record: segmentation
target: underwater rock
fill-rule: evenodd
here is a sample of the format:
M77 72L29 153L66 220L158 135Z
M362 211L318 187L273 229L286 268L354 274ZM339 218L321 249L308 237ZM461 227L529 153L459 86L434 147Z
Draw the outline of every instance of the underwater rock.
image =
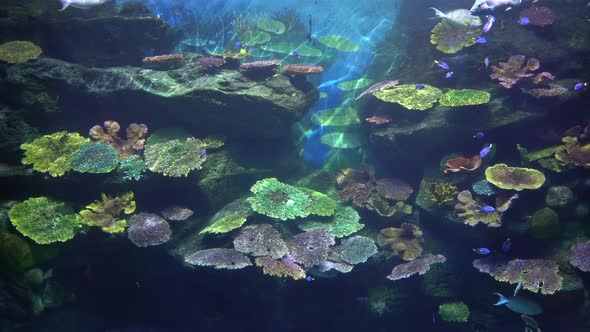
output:
M54 86L61 87L59 93L61 100L83 100L91 97L96 101L85 105L84 112L91 115L99 106L105 118L117 118L121 113L160 127L172 126L182 121L188 131L206 134L220 134L232 137L282 137L318 98L318 91L304 79L292 83L285 75L278 75L259 82L250 79L238 70L221 69L213 73L202 73L194 61L188 61L180 70L160 71L130 67L118 67L102 69L85 67L50 58L41 58L33 62L5 67L0 66L0 72L7 77L0 84L26 90L50 82ZM81 110L78 103L71 105L65 103L63 117L78 117Z

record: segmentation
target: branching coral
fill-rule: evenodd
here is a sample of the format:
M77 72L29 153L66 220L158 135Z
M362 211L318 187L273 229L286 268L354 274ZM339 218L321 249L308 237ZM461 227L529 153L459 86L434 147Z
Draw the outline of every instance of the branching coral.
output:
M436 25L432 30L430 40L431 44L436 45L437 50L447 54L452 54L458 52L465 47L475 45L475 39L480 35L481 31L478 29L467 29L455 27L443 20Z
M41 55L42 49L36 45L30 42L26 41L12 41L0 45L0 61L8 62L12 64L21 63L36 59Z
M119 162L118 170L121 174L122 178L126 180L140 180L143 176L147 167L144 160L138 155L133 155Z
M538 189L545 183L545 175L541 172L534 169L515 167L510 167L505 164L497 164L487 168L485 171L486 180L496 186L502 189L521 191L525 189Z
M108 233L116 233L124 231L127 224L125 219L121 218L123 214L132 214L135 210L136 206L133 192L128 192L120 196L110 197L103 193L101 195L101 200L98 200L88 205L85 210L80 211L77 217L77 222L84 225L101 227L102 230Z
M47 173L54 177L63 175L72 168L70 159L71 155L83 145L89 141L87 138L82 137L77 133L70 133L63 131L48 135L43 136L29 143L21 144L21 149L25 150L24 157L21 162L26 165L33 164L33 169L40 172Z
M442 95L442 91L435 87L424 83L422 89L417 89L415 85L411 84L402 84L404 85L399 85L373 93L373 96L387 103L397 103L407 109L422 111L429 109L437 102Z
M387 277L388 279L393 280L397 280L409 277L417 273L422 275L429 271L431 265L438 263L442 263L446 262L446 257L439 254L435 255L429 254L424 256L407 263L400 264L394 267L391 273Z
M130 217L129 226L127 232L129 240L135 245L139 247L156 246L166 242L171 238L172 231L168 222L157 215L148 213L141 213Z
M394 255L398 256L407 261L412 261L421 255L423 250L424 240L421 229L415 225L407 223L402 223L400 228L393 228L393 227L382 229L379 233L377 240L378 244L382 249L391 251Z
M242 228L239 235L234 240L234 248L239 252L246 254L250 254L254 256L269 256L273 259L280 259L289 251L279 232L269 224L257 224Z
M13 205L9 212L9 217L12 223L19 232L40 244L47 244L55 242L64 242L74 237L76 231L78 227L76 220L76 216L71 209L65 203L51 200L46 197L37 197L35 198L30 198L25 201Z
M522 79L526 79L535 84L538 84L548 80L553 80L554 78L549 72L541 72L535 76L532 72L537 70L540 66L539 60L532 58L528 59L525 64L525 55L514 55L509 58L507 62L501 62L496 66L490 66L493 72L490 76L490 78L498 80L500 85L506 88L511 88Z
M148 130L147 125L141 124L131 123L126 131L127 139L120 138L118 134L120 130L120 125L114 121L104 121L104 128L98 125L92 127L89 132L90 137L95 141L98 141L109 145L115 148L119 152L121 159L125 159L135 154L139 154L144 148L145 140Z
M253 265L249 258L239 253L233 249L217 248L212 248L198 251L185 257L185 262L192 265L203 266L211 266L217 269L241 269Z
M481 222L489 227L500 227L502 214L509 208L513 200L517 199L519 195L515 194L507 197L498 197L496 200L496 208L490 212L483 210L483 207L487 205L485 204L477 202L473 199L472 193L468 190L464 190L457 195L457 199L459 202L455 205L455 209L459 218L467 225L474 226Z
M86 143L73 153L70 159L73 170L82 173L108 173L115 169L119 162L119 153L112 146L99 142L95 142L91 143Z
M435 181L425 183L425 187L426 195L430 200L432 202L439 206L445 205L449 205L455 202L458 193L458 189L455 185L445 182Z
M206 161L207 157L205 153L206 145L202 140L191 137L183 141L177 139L162 143L146 145L145 152L145 159L148 169L153 172L160 173L166 176L177 177L186 176L193 170L198 170L202 168L202 164Z

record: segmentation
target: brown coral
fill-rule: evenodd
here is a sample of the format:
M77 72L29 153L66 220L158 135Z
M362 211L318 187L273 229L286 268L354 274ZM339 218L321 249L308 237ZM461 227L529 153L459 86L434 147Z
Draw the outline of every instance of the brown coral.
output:
M445 174L449 172L453 173L460 172L469 172L477 169L481 166L482 162L482 158L478 155L473 156L468 158L462 156L455 158L447 160L443 171Z
M402 223L400 228L385 228L380 231L377 240L379 246L383 249L392 251L394 255L398 256L407 261L411 261L417 258L422 254L424 242L421 229L415 225L407 223Z
M300 75L304 76L314 74L318 74L323 72L324 68L320 66L307 65L297 64L291 64L283 67L283 72L290 74L296 75Z
M580 166L586 168L590 168L590 143L583 145L580 144L577 137L573 137L566 136L562 140L565 144L565 149L556 152L555 157L559 162L565 165L571 165Z

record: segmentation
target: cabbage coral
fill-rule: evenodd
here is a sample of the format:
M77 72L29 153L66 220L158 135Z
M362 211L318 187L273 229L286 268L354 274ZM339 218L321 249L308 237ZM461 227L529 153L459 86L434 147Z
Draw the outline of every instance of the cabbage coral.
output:
M200 250L192 254L185 257L185 262L192 265L203 266L211 266L217 269L241 269L253 265L249 258L239 253L233 249L219 248L213 248L211 249Z
M447 22L443 20L436 25L432 30L430 40L431 44L436 45L437 50L447 54L451 54L456 53L465 47L471 46L475 44L475 40L482 32L478 29L466 29L454 27Z
M183 141L177 139L162 143L146 145L144 153L146 165L150 171L162 174L166 176L177 177L186 176L193 170L197 170L201 169L203 164L207 158L205 153L206 145L202 140L191 137Z
M484 91L468 89L462 89L460 90L452 89L442 95L439 101L442 106L448 106L452 107L465 106L487 104L490 100L491 96L489 92Z
M400 264L394 267L392 271L386 278L394 281L409 277L417 273L421 276L430 270L431 265L438 263L442 263L446 262L446 257L442 255L438 254L436 255L428 254L407 263Z
M121 174L122 178L126 180L140 180L143 176L147 167L144 160L140 156L136 155L132 155L132 156L120 161L119 165L118 170Z
M364 224L359 223L360 217L358 213L354 208L346 206L338 206L333 216L325 221L321 221L309 220L297 223L297 225L301 230L306 231L318 228L327 228L335 237L340 238L350 235L364 228Z
M12 223L20 233L30 238L37 243L42 244L47 244L55 242L64 242L74 237L76 231L78 227L76 220L76 216L71 209L65 203L51 200L46 197L37 197L35 198L30 198L25 201L13 205L9 212L9 216Z
M21 149L25 150L24 157L21 162L26 165L32 164L34 170L45 173L49 173L52 177L62 176L72 168L70 159L71 155L83 145L89 141L89 139L82 137L77 133L70 133L63 131L43 136L29 143L21 144Z
M133 192L128 192L120 196L110 197L103 193L101 195L101 200L98 200L86 206L86 209L79 212L77 219L78 223L89 226L97 226L107 233L116 233L124 231L127 224L125 219L121 218L123 214L132 214L135 210L136 206Z
M378 249L373 240L367 237L361 236L354 236L341 241L343 242L340 245L333 249L333 250L339 254L340 259L349 264L355 265L366 262L370 257L377 253Z
M166 242L171 238L172 231L168 222L157 215L148 213L141 213L131 217L129 223L129 227L127 232L129 240L135 245L139 247L156 246Z
M42 49L36 45L28 41L12 41L0 45L0 61L8 62L12 64L21 63L36 59L41 55Z
M392 87L388 89L375 92L373 96L385 102L392 103L397 103L410 110L417 110L421 111L426 110L432 107L442 95L442 91L436 87L426 84L424 84L422 89L417 89L414 84L405 84Z
M76 151L72 155L70 159L73 170L82 173L108 173L115 169L119 162L119 154L116 149L109 145L98 142L88 143L83 145Z
M538 189L545 183L545 175L541 172L534 169L515 167L510 167L505 164L497 164L487 168L485 171L486 180L496 186L502 189L521 191L525 189Z
M439 315L442 320L449 322L467 322L470 315L470 311L467 305L463 302L460 301L458 302L439 304Z

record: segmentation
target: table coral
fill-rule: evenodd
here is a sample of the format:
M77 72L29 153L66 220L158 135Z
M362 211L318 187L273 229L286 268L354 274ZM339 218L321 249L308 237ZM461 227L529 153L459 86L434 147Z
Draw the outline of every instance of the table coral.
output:
M489 92L477 90L467 89L455 90L457 89L452 89L442 95L439 102L442 106L447 106L454 107L476 105L487 104L490 100L491 96Z
M409 110L414 110L423 111L432 108L442 95L442 91L435 87L427 84L423 84L424 88L418 90L414 84L405 84L403 85L399 85L373 93L373 96L385 102L392 103L397 103Z
M54 177L62 176L72 168L70 159L71 155L83 145L89 141L89 139L82 137L77 133L70 133L63 131L43 136L29 143L21 144L21 149L25 150L24 157L21 162L26 165L33 165L33 169L40 172L49 174Z
M430 40L431 44L436 45L437 50L447 54L451 54L456 53L465 48L476 44L475 40L482 32L478 29L467 29L455 27L443 20L436 25L432 30Z
M297 223L297 227L303 231L307 231L318 228L327 228L335 237L340 238L350 235L364 228L364 224L359 223L360 217L358 213L354 208L346 206L338 206L333 216L326 221L307 220Z
M365 262L372 256L378 252L377 247L372 239L362 236L355 236L342 240L341 244L333 249L334 251L338 253L340 258L345 262L354 265L360 264Z
M290 65L285 65L282 69L284 73L303 76L315 74L319 74L323 72L324 72L324 68L320 66L309 65L297 64L288 64Z
M576 267L582 271L586 272L590 272L590 240L585 242L575 244L570 248L569 261L572 266Z
M371 86L370 87L355 98L355 101L358 100L366 95L376 93L376 92L391 88L399 84L399 80L387 80L375 84Z
M318 228L302 233L296 235L287 242L291 256L292 256L294 261L301 264L307 268L318 265L327 259L330 251L330 246L335 245L335 239L334 237L327 228Z
M12 64L23 63L32 60L36 59L42 54L42 49L33 43L28 41L12 41L0 45L0 61L8 62Z
M19 232L40 244L47 244L57 242L64 242L74 237L79 225L76 222L76 216L68 205L62 202L51 200L46 197L35 197L13 205L9 212L9 219Z
M123 232L127 224L126 220L122 218L123 214L130 214L134 212L136 207L134 199L134 195L131 191L119 196L111 197L103 193L101 195L101 200L98 200L86 206L86 209L79 212L77 219L78 223L89 226L97 226L107 233L116 233Z
M182 221L187 219L192 216L194 212L190 209L182 206L174 205L173 206L169 206L162 210L161 213L164 218L169 221Z
M239 253L233 249L219 248L213 248L211 249L200 250L192 254L185 257L185 262L192 265L203 266L211 266L217 269L240 269L252 265L251 259Z
M431 265L438 263L442 263L446 262L446 257L439 254L435 255L429 254L424 256L407 263L400 264L394 267L391 273L386 278L392 280L397 280L409 277L417 273L422 275L429 271Z
M72 165L72 170L82 173L108 173L115 169L119 162L119 154L116 149L109 145L99 142L93 142L91 143L87 143L83 145L71 155L70 161Z
M525 9L520 12L520 19L527 17L530 25L538 26L542 27L547 26L553 24L554 20L554 14L552 9L548 7L532 5Z
M95 141L101 142L112 146L120 153L121 159L125 159L132 155L140 153L144 148L145 140L148 130L147 126L143 124L131 123L126 130L126 139L121 138L117 135L120 130L120 125L115 121L109 121L104 122L104 128L99 125L96 125L91 128L88 135Z
M192 170L198 170L202 168L202 164L206 161L207 157L205 153L203 153L206 149L206 144L197 138L190 137L183 141L177 139L162 143L146 145L144 153L146 164L149 170L153 172L160 173L166 176L175 177L187 176Z
M401 257L403 260L410 261L414 260L422 254L424 244L424 240L421 229L415 225L407 223L402 223L399 229L391 227L380 230L377 239L378 244L382 249L391 251L395 255Z
M243 199L238 199L228 204L212 216L209 222L209 226L200 231L199 234L205 234L209 233L214 234L220 234L229 232L242 226L246 222L248 217L252 215L253 211L250 204L246 199L242 198Z
M242 228L239 234L233 241L235 249L239 252L256 256L269 256L273 259L278 259L284 256L288 251L287 245L285 243L282 239L280 233L275 228L268 224L257 224Z
M515 167L510 167L505 164L497 164L487 168L485 171L486 180L499 188L503 189L521 191L525 189L538 189L545 183L545 175L541 172L535 169Z
M306 277L306 273L304 269L293 261L293 260L288 254L285 258L278 260L273 259L272 257L268 256L259 257L255 259L255 264L258 266L263 268L263 273L267 275L279 277L290 277L296 280L304 279Z
M129 240L135 245L139 247L144 247L160 245L166 242L171 238L172 231L168 222L157 215L149 213L141 213L131 217L129 221L129 226L127 233Z
M307 217L311 212L312 201L308 195L296 187L285 184L279 181L275 178L268 178L259 181L251 187L251 191L255 195L247 199L251 205L253 210L264 215L282 220L293 219L299 217Z
M303 187L296 187L308 196L311 202L310 213L311 215L324 216L331 216L335 213L337 206L336 201L324 194L320 192L316 191Z
M320 37L316 39L322 44L327 47L335 49L342 52L355 52L359 50L359 46L355 43L347 38L339 35L325 35Z

